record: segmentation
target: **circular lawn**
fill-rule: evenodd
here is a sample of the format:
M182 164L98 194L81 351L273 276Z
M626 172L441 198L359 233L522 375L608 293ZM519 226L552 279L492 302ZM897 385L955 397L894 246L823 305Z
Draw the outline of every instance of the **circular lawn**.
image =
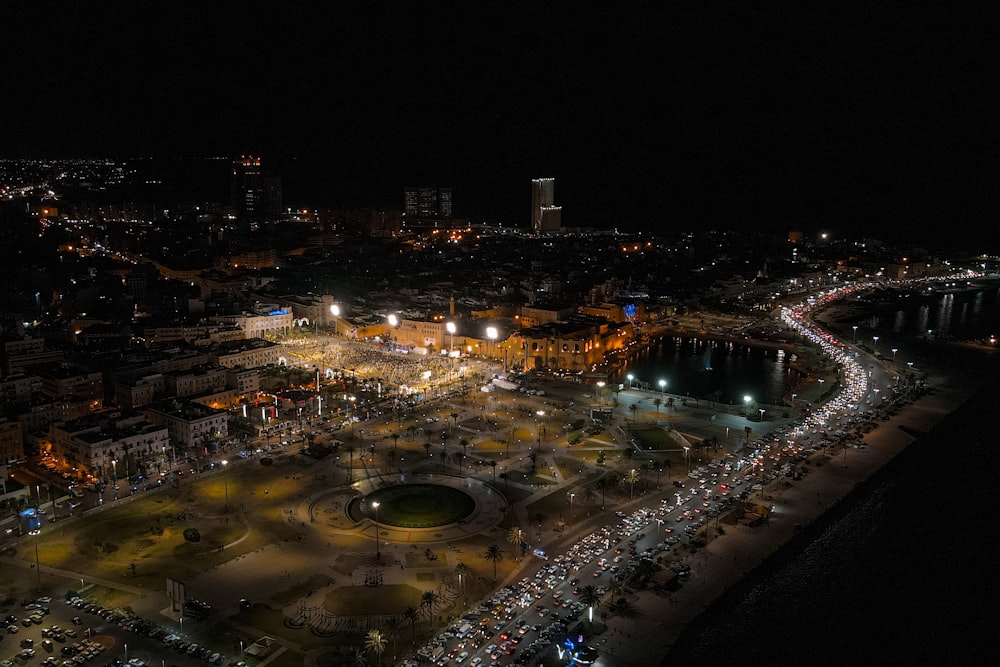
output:
M461 521L470 515L475 508L475 502L471 496L460 490L433 484L404 484L379 489L368 494L359 504L361 512L366 516L383 524L406 528L425 528L441 526ZM374 501L379 503L377 514L374 505Z

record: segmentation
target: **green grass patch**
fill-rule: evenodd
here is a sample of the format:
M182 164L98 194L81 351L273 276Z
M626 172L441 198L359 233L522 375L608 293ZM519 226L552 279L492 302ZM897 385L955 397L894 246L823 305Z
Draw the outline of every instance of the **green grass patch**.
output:
M667 449L676 447L676 443L670 437L667 432L659 428L629 429L629 434L630 438L634 439L640 449L648 451Z
M367 516L374 519L377 515L372 503L378 502L377 518L380 523L407 528L426 528L444 525L456 522L471 514L475 507L475 501L467 494L457 489L433 484L403 484L383 488L370 493L360 505L361 511Z

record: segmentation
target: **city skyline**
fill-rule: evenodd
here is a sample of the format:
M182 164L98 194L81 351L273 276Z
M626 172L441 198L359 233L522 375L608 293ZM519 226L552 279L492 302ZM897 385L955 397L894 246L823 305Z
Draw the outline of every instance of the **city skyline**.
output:
M782 229L814 227L842 235L878 226L884 234L933 243L947 227L949 241L980 244L996 211L990 183L996 167L987 105L991 56L983 33L990 17L974 9L895 13L891 9L775 8L670 8L647 12L564 12L562 7L494 9L474 16L442 6L421 10L336 9L264 12L244 17L221 8L156 11L122 5L119 10L72 7L51 14L39 6L14 8L7 23L21 29L6 45L8 103L0 114L7 131L0 156L186 157L260 155L284 177L288 195L358 206L398 203L400 188L419 183L446 184L456 192L455 215L521 226L528 212L524 185L541 174L559 179L565 226L656 230L685 225ZM308 183L285 176L294 163L304 164Z

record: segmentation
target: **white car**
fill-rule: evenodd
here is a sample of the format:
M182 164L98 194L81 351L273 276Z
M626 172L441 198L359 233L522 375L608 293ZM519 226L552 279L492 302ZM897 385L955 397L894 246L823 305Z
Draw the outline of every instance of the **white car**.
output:
M456 663L461 663L465 661L468 657L469 655L468 651L464 651L458 655L455 659Z

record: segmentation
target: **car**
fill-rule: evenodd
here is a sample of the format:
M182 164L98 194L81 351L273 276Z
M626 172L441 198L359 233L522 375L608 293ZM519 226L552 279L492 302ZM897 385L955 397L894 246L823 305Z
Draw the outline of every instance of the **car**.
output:
M54 646L52 641L48 639L44 639L41 643L42 648L48 652L52 652L54 650Z
M74 616L71 620L74 625L82 625L83 623L82 619L78 616Z
M465 661L468 657L469 656L469 652L468 651L464 651L458 655L455 659L456 663L461 663Z

